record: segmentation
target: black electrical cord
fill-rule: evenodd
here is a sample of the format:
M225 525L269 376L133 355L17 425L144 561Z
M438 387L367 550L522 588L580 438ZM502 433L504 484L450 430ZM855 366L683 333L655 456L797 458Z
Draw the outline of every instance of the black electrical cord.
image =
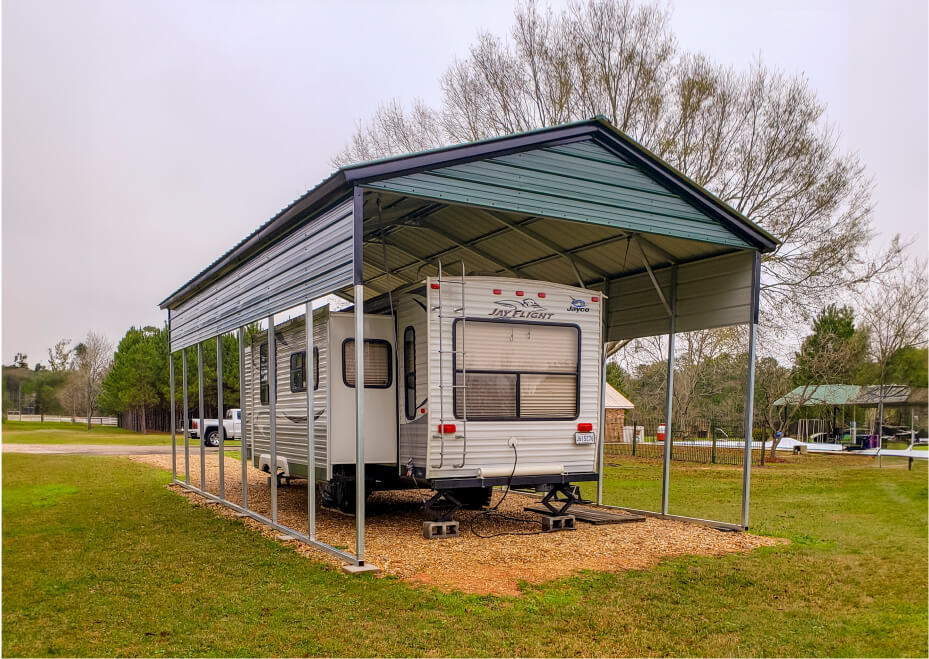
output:
M528 524L537 524L542 525L540 521L515 517L497 511L499 507L503 502L510 491L518 460L517 448L514 443L512 446L514 453L514 462L513 467L507 481L506 488L503 495L495 505L472 516L469 525L471 533L480 538L485 539L509 535L516 536L533 535L542 533L541 529L533 531L506 531L488 535L484 535L478 532L475 528L475 520L492 518Z

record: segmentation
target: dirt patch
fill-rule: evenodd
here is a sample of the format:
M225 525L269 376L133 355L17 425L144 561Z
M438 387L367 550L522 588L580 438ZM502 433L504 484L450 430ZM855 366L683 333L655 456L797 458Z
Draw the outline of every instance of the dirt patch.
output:
M530 533L539 530L538 515L522 511L524 506L538 503L538 499L513 492L507 496L499 511L516 520L487 518L474 511L460 511L461 537L432 541L422 538L422 502L430 493L424 490L373 493L368 502L365 540L366 560L389 574L446 591L457 590L475 594L518 595L520 581L537 584L586 570L615 571L646 568L666 558L687 554L717 556L779 544L786 541L742 533L725 532L694 524L649 518L644 522L597 526L580 524L577 531L528 535L506 535L485 539L472 533L471 522L482 536L501 532ZM355 544L354 518L324 509L317 509L317 539L353 553ZM278 522L303 533L307 533L307 495L305 483L281 487L278 493ZM270 493L266 474L248 466L249 509L270 516ZM233 458L225 461L225 495L230 501L241 503L241 463ZM206 456L207 491L219 493L219 456ZM233 516L233 511L174 485L183 496L222 515ZM170 470L171 455L139 455L128 459ZM337 565L339 560L301 543L295 543L299 553ZM247 519L243 522L271 538L279 534L256 521ZM191 452L191 483L199 482L199 455ZM182 456L177 469L183 480ZM503 494L494 492L494 504Z

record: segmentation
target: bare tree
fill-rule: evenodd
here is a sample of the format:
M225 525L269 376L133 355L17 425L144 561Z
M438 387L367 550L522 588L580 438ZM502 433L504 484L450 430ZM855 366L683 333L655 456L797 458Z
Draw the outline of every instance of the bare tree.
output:
M880 389L880 400L878 405L877 434L883 433L883 404L888 375L888 368L892 359L900 350L911 347L924 347L927 342L927 281L927 261L919 261L896 270L876 280L867 292L862 307L863 317L869 333L869 353L877 366Z
M69 370L71 364L72 350L67 347L71 343L71 339L60 339L53 347L48 349L49 359L49 367L54 372L61 372Z
M902 247L896 239L882 256L868 253L871 236L871 181L858 157L838 150L838 132L826 119L824 106L803 76L787 76L756 62L742 72L719 65L703 56L680 52L670 28L667 6L630 0L591 0L574 3L559 15L530 1L518 6L509 40L483 32L465 58L454 61L442 77L443 101L441 109L431 109L418 100L408 113L396 100L379 108L369 122L358 126L350 144L332 162L337 166L446 144L486 138L601 115L784 242L763 259L762 313L804 322L841 291L855 289L891 269Z
M75 368L80 386L80 394L82 407L87 410L87 417L88 431L91 427L91 418L96 408L102 382L112 362L113 354L113 346L104 335L93 331L89 331L84 341L76 346L73 351L75 356Z

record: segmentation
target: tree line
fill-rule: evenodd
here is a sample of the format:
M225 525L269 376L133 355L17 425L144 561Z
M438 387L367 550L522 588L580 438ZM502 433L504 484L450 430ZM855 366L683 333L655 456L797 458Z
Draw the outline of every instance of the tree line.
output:
M170 431L171 415L168 329L166 325L161 328L150 326L130 328L114 349L102 334L90 331L84 341L70 348L71 340L63 339L49 350L48 366L40 363L29 369L27 354L17 353L11 364L3 367L4 393L4 411L27 408L36 414L82 416L90 417L99 413L119 416L121 426L145 433L149 430ZM223 400L225 408L240 406L238 344L236 336L226 334L223 338ZM216 338L204 341L204 416L217 416ZM197 352L195 347L187 349L188 365L188 416L198 415L199 396L197 372ZM176 422L179 428L184 418L182 409L183 383L180 352L175 357Z

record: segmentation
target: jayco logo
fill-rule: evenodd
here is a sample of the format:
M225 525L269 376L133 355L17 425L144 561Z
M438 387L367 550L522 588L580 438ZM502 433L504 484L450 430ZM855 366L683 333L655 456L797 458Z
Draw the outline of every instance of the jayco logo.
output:
M546 320L551 318L555 314L546 311L546 309L535 300L531 298L523 300L500 300L495 302L500 308L491 309L490 315L494 317L507 318L521 318L537 320Z
M582 312L589 312L590 310L586 303L584 299L576 299L572 297L570 306L567 309L567 311L579 313Z

